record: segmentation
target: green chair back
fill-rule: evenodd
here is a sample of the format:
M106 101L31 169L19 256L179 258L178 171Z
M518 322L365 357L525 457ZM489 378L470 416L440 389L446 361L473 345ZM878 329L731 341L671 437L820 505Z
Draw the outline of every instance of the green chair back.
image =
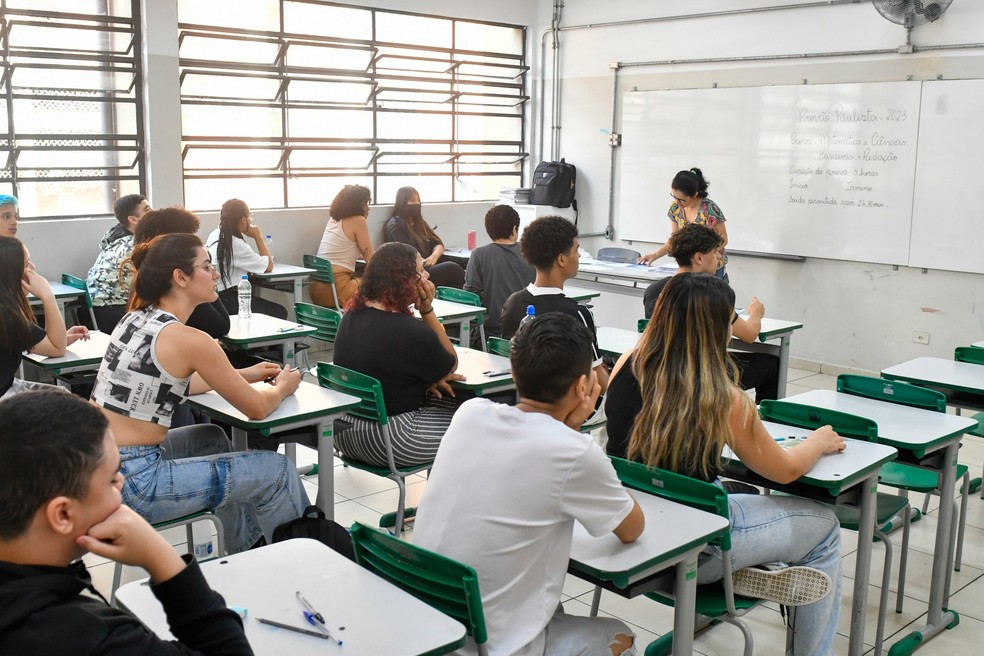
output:
M294 303L296 323L318 329L313 338L330 343L334 342L342 315L338 310L307 303Z
M511 344L510 340L498 337L489 337L487 341L487 352L505 357L509 357L511 349Z
M91 309L93 307L91 297L89 293L86 281L70 274L62 273L62 283L73 288L85 291L85 297L86 306Z
M759 407L760 416L764 420L810 429L816 429L825 425L831 425L841 436L875 442L878 434L877 423L870 419L838 411L782 401L763 400Z
M319 384L323 387L355 396L360 399L360 404L356 408L348 410L348 414L379 423L384 426L389 422L383 398L382 387L378 380L370 376L330 363L319 362L317 368L317 376Z
M984 348L969 346L962 346L956 348L954 352L954 360L961 362L965 362L975 364L984 365Z
M357 563L432 607L464 624L468 632L479 645L486 643L488 639L477 574L472 567L422 548L378 530L357 522L350 528Z
M852 374L841 374L837 379L837 391L857 396L939 412L946 412L946 398L944 394L938 391L913 385L908 383Z
M468 291L451 287L442 286L437 288L436 293L436 297L440 299L469 305L477 307L482 307L481 299L479 295Z
M650 319L639 319L637 323L637 330L639 333L643 333L648 325Z
M331 262L324 258L315 255L305 254L303 257L303 267L317 270L316 272L310 275L310 279L320 282L332 284L335 282L333 274Z
M727 492L719 486L670 471L648 467L641 463L629 461L616 457L610 457L619 478L626 487L664 498L729 519L729 506ZM731 548L730 531L725 531L723 535L710 542L726 550Z

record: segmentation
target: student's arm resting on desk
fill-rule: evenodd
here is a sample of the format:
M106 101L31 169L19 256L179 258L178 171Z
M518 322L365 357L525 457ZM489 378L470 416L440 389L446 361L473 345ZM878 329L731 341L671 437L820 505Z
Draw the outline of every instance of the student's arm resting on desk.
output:
M613 532L620 541L624 543L629 543L635 541L643 533L645 526L645 517L643 512L637 501L633 497L633 508L625 519L615 528Z
M152 527L127 506L121 505L103 521L91 527L86 535L80 536L77 541L79 546L97 555L128 565L144 568L151 576L151 589L162 605L167 616L170 629L179 642L164 641L132 622L106 622L108 634L100 646L100 653L125 653L159 655L193 654L236 655L252 654L238 615L227 608L221 596L209 588L196 562L190 556L180 557L168 542Z
M42 302L43 312L45 319L45 337L35 344L30 350L33 353L49 357L58 357L66 355L67 339L65 324L48 281L32 269L28 269L22 282L23 288L28 292L33 294Z
M747 309L748 313L748 320L738 315L732 325L732 332L733 336L746 343L754 343L758 338L761 328L761 321L764 315L764 306L757 297L753 297Z
M846 446L844 440L829 425L821 427L812 433L799 445L786 449L780 446L767 431L750 401L740 391L735 390L730 420L733 436L732 448L744 465L756 473L774 482L786 484L796 480L809 471L823 455L841 452Z

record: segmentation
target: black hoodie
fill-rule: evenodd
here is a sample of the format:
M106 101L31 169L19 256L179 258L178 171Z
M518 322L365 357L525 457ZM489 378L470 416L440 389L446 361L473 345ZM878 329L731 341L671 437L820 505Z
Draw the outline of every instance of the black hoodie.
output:
M196 562L188 556L189 564L178 574L164 583L152 585L151 589L162 604L172 632L179 640L175 642L161 640L130 615L109 606L101 597L97 599L79 594L86 590L97 595L83 563L77 562L67 567L27 566L0 561L0 654L7 656L29 656L142 655L163 656L200 654L245 656L253 653L246 639L239 616L226 608L221 596L209 588Z

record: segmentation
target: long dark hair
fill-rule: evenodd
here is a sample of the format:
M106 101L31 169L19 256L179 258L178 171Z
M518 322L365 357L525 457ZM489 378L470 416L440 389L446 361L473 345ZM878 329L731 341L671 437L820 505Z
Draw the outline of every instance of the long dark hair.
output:
M217 266L222 280L225 285L231 285L231 278L233 247L233 238L243 239L240 227L242 219L250 214L247 204L243 200L232 198L223 204L220 211L219 238L217 245Z
M395 199L391 218L395 216L400 218L405 224L412 239L417 247L418 251L426 256L430 255L427 242L443 243L436 233L426 222L422 216L421 205L410 205L408 201L415 195L419 197L419 194L415 188L407 186L398 189Z
M136 245L131 256L132 266L137 270L131 286L128 311L141 310L159 303L161 298L171 290L173 270L179 269L189 276L194 274L197 249L204 246L197 235L184 233L175 233L157 237L150 241Z
M32 346L30 328L34 321L27 294L22 285L26 263L26 257L24 247L21 241L14 237L2 236L0 240L0 350L18 353Z
M418 273L416 267L417 252L412 246L399 242L389 242L380 247L366 266L362 282L357 293L349 300L345 311L363 309L369 301L379 302L389 310L410 314L409 305L415 302L418 297L417 289Z

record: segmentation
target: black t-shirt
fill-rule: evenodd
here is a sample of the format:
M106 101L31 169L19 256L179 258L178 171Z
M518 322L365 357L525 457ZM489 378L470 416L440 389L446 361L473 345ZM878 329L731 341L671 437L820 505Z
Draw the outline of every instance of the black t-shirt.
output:
M352 310L344 314L339 326L334 347L334 363L376 378L382 385L384 400L388 415L395 415L421 408L424 403L427 388L450 372L455 363L455 357L445 350L436 334L421 321L412 316L370 308Z
M36 324L30 323L30 330L31 346L25 349L10 350L6 348L0 349L0 395L6 392L11 386L16 373L20 367L22 351L32 348L46 337L46 331Z
M513 293L503 305L500 321L502 338L511 339L518 329L520 321L526 316L527 306L534 305L536 317L551 312L559 312L568 314L578 319L590 330L593 340L592 344L595 362L599 361L601 357L597 341L596 330L590 310L585 306L561 293L534 295L528 288Z
M643 299L644 307L644 318L650 319L657 301L663 289L670 279L670 276L656 281L649 285L645 291Z
M197 305L184 325L201 330L214 338L222 337L228 334L231 327L229 313L220 297L211 303L204 303Z
M420 254L423 258L429 257L437 245L444 245L440 238L435 239L421 235L415 235L421 240L422 244L418 244L410 228L402 218L398 216L391 216L384 225L384 236L386 242L399 242L407 244L417 249Z

